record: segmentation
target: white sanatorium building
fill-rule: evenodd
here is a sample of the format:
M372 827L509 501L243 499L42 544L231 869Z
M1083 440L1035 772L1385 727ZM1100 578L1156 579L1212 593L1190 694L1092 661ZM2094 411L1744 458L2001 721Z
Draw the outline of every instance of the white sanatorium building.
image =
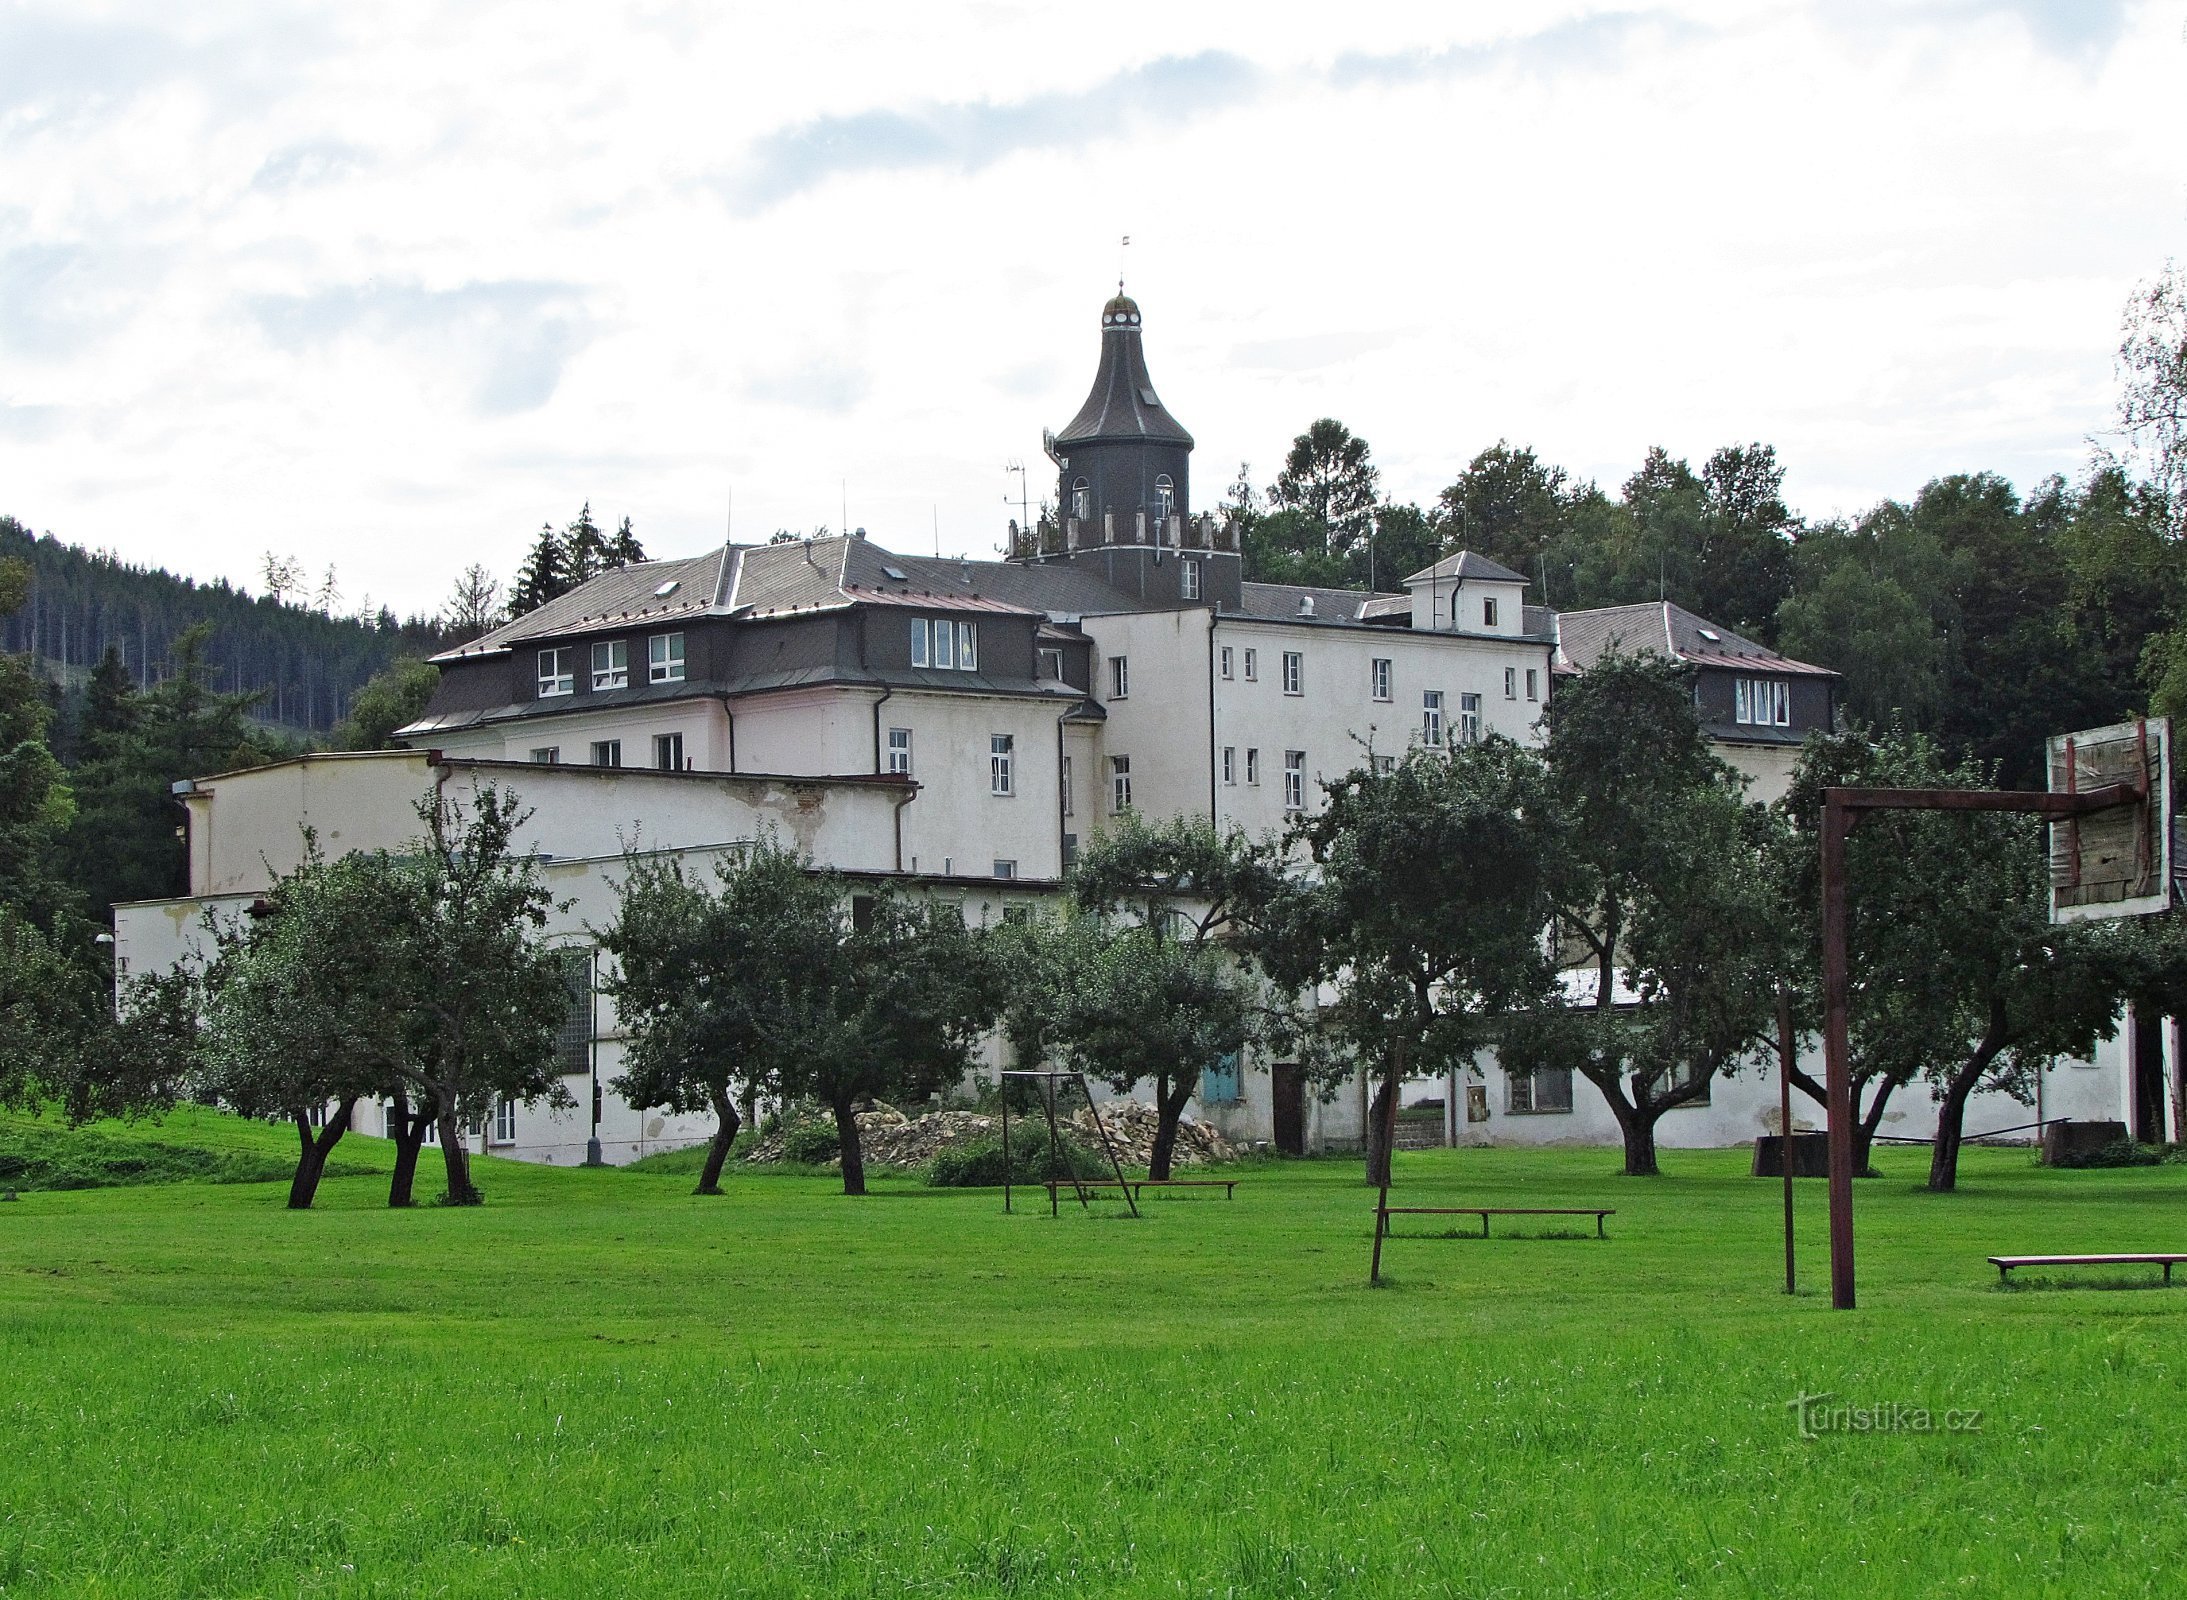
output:
M162 967L195 937L204 906L245 906L297 859L305 825L330 849L390 847L413 835L419 796L491 781L515 788L534 813L526 836L569 909L554 926L580 980L596 962L590 929L608 921L624 845L703 858L771 831L856 881L897 881L962 900L972 918L1056 894L1078 843L1120 811L1202 815L1261 834L1317 804L1321 783L1366 761L1499 733L1530 743L1556 675L1585 670L1605 649L1652 650L1693 664L1703 722L1761 800L1780 794L1802 736L1834 721L1837 674L1768 651L1667 603L1559 615L1525 602L1526 579L1477 553L1454 552L1387 594L1243 582L1236 530L1189 509L1190 437L1159 401L1144 361L1139 307L1120 295L1103 307L1101 366L1081 412L1045 442L1058 470L1057 520L1019 533L1009 561L896 555L860 535L723 549L612 571L439 659L441 684L400 753L308 758L181 785L190 831L190 897L116 909L123 971ZM607 1001L578 980L563 1051L578 1111L505 1106L479 1137L520 1157L573 1162L596 1132L610 1161L702 1138L704 1125L636 1111L598 1088L619 1071L621 1034ZM1407 1099L1444 1102L1443 1137L1459 1141L1616 1142L1616 1126L1593 1088L1555 1073L1508 1082L1488 1058L1475 1084L1416 1084ZM1363 1080L1326 1103L1304 1093L1296 1067L1207 1072L1197 1112L1237 1135L1300 1151L1357 1141L1365 1107ZM2162 1119L2154 1029L2127 1029L2097 1069L2053 1074L2046 1114ZM1774 1077L1750 1070L1660 1125L1668 1145L1738 1143L1774 1126ZM2006 1101L1970 1111L1971 1131L2030 1120ZM1903 1121L1925 1129L1928 1104L1917 1089L1900 1094Z

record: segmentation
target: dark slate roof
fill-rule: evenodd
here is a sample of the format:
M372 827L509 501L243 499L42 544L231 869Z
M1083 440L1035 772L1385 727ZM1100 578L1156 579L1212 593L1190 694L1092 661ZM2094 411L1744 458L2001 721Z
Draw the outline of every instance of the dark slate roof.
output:
M1193 438L1159 401L1146 366L1141 339L1141 313L1135 302L1120 294L1103 306L1101 361L1089 396L1072 421L1054 435L1054 444L1061 448L1080 442L1159 440L1192 448Z
M1835 671L1791 658L1719 627L1671 602L1658 602L1558 613L1556 621L1561 664L1583 671L1613 646L1628 654L1649 652L1698 665L1745 669L1786 675L1839 676Z
M432 657L436 662L455 661L498 652L529 639L616 629L635 623L660 622L714 612L725 575L733 574L737 549L726 547L696 557L644 562L602 573L561 597L468 643Z
M1444 557L1429 567L1411 575L1404 580L1407 585L1438 580L1477 580L1493 582L1525 584L1529 581L1518 573L1488 558L1470 551L1461 550Z
M1395 599L1410 604L1410 596L1388 595L1372 591L1248 582L1241 584L1241 614L1252 619L1359 624L1364 609L1370 602ZM1308 597L1314 602L1312 616L1301 613L1300 601Z

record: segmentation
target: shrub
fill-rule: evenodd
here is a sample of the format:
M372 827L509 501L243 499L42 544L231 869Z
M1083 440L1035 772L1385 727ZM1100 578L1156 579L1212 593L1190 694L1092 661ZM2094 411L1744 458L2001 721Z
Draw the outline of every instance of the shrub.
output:
M1097 1176L1108 1170L1102 1157L1067 1139L1061 1149L1069 1157L1069 1169L1044 1129L1023 1140L1013 1138L1010 1153L1009 1182L1030 1185L1065 1178L1074 1170L1080 1177ZM986 1139L939 1152L929 1165L925 1180L930 1187L1000 1187L1005 1182L1002 1146L999 1139Z
M822 1166L840 1159L841 1149L838 1132L832 1120L808 1120L792 1124L783 1135L782 1160L810 1166Z
M2159 1145L2142 1145L2130 1139L2119 1139L2094 1150L2062 1152L2052 1164L2058 1168L2085 1169L2154 1166L2162 1164L2168 1159L2166 1147Z

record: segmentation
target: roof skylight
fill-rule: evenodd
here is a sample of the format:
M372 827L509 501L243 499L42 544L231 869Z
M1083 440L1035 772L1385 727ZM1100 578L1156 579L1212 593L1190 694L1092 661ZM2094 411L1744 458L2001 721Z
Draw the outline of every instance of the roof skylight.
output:
M657 587L654 591L655 598L664 598L672 594L680 585L680 580L670 579Z

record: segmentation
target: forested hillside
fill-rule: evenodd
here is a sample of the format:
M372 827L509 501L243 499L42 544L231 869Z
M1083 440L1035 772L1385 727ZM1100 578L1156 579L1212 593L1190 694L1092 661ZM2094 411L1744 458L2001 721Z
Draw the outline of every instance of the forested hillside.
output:
M430 654L446 641L435 618L398 619L384 607L366 615L342 616L302 603L246 593L223 580L205 584L33 533L13 516L0 516L0 561L19 558L31 568L30 596L21 609L0 619L0 650L33 656L45 674L71 687L79 686L111 645L140 690L161 681L171 669L176 639L194 623L212 624L202 648L210 689L258 696L252 717L304 733L325 733L347 714L355 691L399 656Z

